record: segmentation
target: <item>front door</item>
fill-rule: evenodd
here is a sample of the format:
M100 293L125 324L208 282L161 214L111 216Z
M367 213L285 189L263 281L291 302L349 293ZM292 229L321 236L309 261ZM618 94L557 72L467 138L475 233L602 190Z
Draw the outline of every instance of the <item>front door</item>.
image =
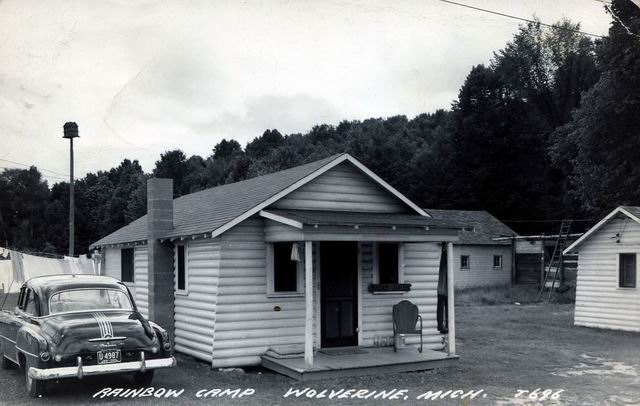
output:
M321 255L320 265L321 269L321 347L357 346L358 342L358 334L357 330L358 322L357 283L358 251L357 242L322 242L320 251Z

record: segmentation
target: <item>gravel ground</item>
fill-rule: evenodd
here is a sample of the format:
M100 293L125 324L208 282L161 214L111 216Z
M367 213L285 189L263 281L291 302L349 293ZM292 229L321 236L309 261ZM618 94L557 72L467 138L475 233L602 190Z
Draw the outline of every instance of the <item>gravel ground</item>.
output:
M355 405L396 403L405 404L472 405L526 404L617 405L640 405L640 334L635 334L573 327L573 305L531 305L461 306L457 308L458 352L461 358L458 366L442 370L300 383L259 368L244 371L213 371L205 364L180 355L178 369L157 371L154 388L185 389L177 399L140 398L136 399L93 399L94 394L104 388L133 388L128 377L107 377L86 379L81 382L70 380L55 384L44 399L29 399L25 392L22 372L18 370L0 371L0 403L12 405L25 404L146 404L236 404L275 405L282 404ZM283 396L290 388L303 389L308 387L319 391L326 389L406 390L398 400L329 399L287 398ZM428 391L483 390L475 399L418 400L419 395ZM241 398L227 396L205 399L195 397L199 389L254 389L255 394ZM515 397L519 389L532 391L538 388L563 391L559 400L531 401L526 396Z

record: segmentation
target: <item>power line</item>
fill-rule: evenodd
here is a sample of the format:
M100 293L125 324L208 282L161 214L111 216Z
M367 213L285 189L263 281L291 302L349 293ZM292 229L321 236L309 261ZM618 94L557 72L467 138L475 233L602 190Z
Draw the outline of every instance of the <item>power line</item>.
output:
M605 38L605 36L590 33L565 27L557 26L539 21L532 20L508 14L494 11L465 4L449 0L439 0L439 1L463 7L471 9L505 17L522 21L527 22L538 24L548 27L578 33L589 36L600 38Z
M69 179L61 176L52 175L45 173L41 173L42 177L57 180L69 181L67 180ZM19 169L21 168L5 166L0 166L0 169Z
M6 159L0 158L0 162L1 161L14 164L23 166L28 167L34 166L40 170L52 173L56 175L64 176L68 177L70 175L68 174L63 173L36 166L38 165L31 165Z

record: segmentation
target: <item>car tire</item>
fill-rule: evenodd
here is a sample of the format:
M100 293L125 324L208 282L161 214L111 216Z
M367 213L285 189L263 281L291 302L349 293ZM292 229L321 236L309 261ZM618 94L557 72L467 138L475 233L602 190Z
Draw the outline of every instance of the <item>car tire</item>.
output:
M30 367L33 366L31 362L27 361L24 369L25 373L25 379L26 387L27 391L32 398L36 398L45 395L46 391L47 381L43 380L38 380L30 378L28 372Z
M142 387L146 387L150 386L151 382L153 381L154 375L154 370L148 370L143 373L139 372L133 374L135 384Z

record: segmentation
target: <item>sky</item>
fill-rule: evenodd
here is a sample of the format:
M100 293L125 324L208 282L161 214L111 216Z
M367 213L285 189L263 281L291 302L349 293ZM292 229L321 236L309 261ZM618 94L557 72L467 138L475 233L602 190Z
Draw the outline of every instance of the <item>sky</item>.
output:
M272 127L285 134L308 131L313 125L403 114L409 117L450 107L472 66L490 61L494 51L500 50L518 29L518 21L434 0L356 0L180 1L116 0L108 1L0 0L0 168L36 165L51 183L64 180L69 174L68 141L61 138L65 121L77 121L81 137L75 140L75 177L116 166L125 158L139 160L145 171L151 171L161 152L177 148L206 157L219 140L232 138L244 145ZM610 21L601 0L460 0L457 2L527 18L535 16L550 24L564 17L582 23L581 29L592 34L606 35Z

